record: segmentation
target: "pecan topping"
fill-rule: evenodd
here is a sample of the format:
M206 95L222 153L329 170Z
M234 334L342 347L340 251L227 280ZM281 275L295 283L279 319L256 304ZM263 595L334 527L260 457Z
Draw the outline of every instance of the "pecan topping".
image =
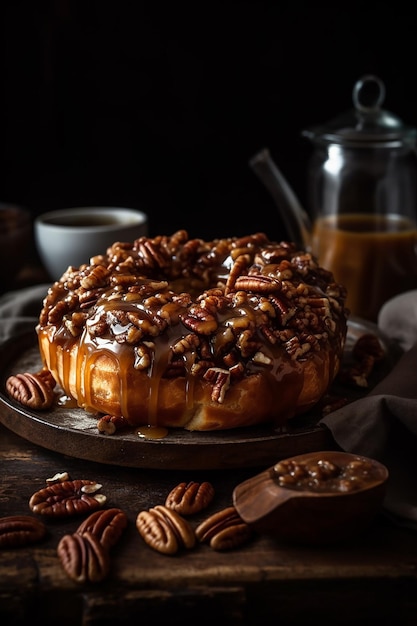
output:
M35 513L48 516L63 517L89 513L103 506L106 500L106 496L94 493L100 489L102 485L90 480L69 480L54 483L34 493L29 500L29 507Z
M246 271L247 267L251 265L251 257L249 254L241 253L234 258L234 262L232 266L226 283L226 288L225 290L227 294L234 289L235 285L236 279L240 277L243 272Z
M215 402L223 403L227 389L229 388L231 375L229 371L221 368L210 367L204 375L204 379L212 383L213 387L211 399Z
M252 528L241 519L234 506L232 506L214 514L201 523L197 528L195 532L197 540L202 543L208 543L213 550L219 551L223 551L235 548L247 542L252 537Z
M59 327L70 342L84 333L94 345L99 337L122 345L133 353L134 367L152 376L155 363L163 364L158 378L182 376L205 377L205 382L212 385L212 401L222 403L238 381L254 372L273 369L273 355L285 353L294 361L303 361L329 345L336 354L342 354L346 333L345 288L334 282L332 274L319 266L310 253L301 251L292 243L270 241L264 233L257 233L240 238L227 238L210 241L190 238L184 229L170 236L142 237L131 243L116 242L102 255L90 258L90 264L78 269L70 268L49 290L39 318L38 333L48 335L51 327ZM112 435L113 422L100 422L99 431ZM265 343L274 347L272 352L263 350ZM166 339L167 327L170 335L168 351ZM160 359L162 348L170 354Z
M127 525L128 520L126 515L120 508L112 508L110 509L96 511L93 513L81 523L76 532L81 535L88 532L95 536L106 549L112 548L119 540Z
M74 581L78 583L84 583L88 582L95 583L102 581L109 574L110 568L110 558L107 550L93 534L87 531L81 535L77 533L63 536L57 546L57 553L63 568L68 576Z
M16 374L9 377L6 381L6 389L10 397L17 401L24 406L37 410L43 410L48 409L52 406L54 399L54 388L56 383L51 373L47 369L43 369L38 372L33 374L28 372Z
M0 548L17 547L38 542L46 536L47 530L45 525L39 520L30 516L20 515L22 516L10 516L0 518Z
M190 483L183 482L179 484L171 490L166 499L165 506L177 512L182 515L193 515L205 509L211 502L215 494L212 484L206 481L201 483L191 481Z
M208 312L203 306L195 305L188 310L188 314L180 316L184 325L192 331L202 335L209 335L216 331L218 327L216 316Z
M269 277L261 275L254 275L250 276L242 276L237 278L235 282L235 289L240 290L248 291L252 291L260 293L272 293L280 291L282 286L280 281L276 279Z
M190 549L194 547L196 538L193 530L188 521L175 511L165 506L159 505L153 508L139 512L136 521L136 527L139 533L147 544L155 550L163 554L172 555L176 553L181 549Z

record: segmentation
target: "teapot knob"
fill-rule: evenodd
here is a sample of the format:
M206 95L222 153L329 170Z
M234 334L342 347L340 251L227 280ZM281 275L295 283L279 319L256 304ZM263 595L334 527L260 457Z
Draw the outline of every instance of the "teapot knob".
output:
M365 113L378 112L385 99L385 86L382 80L374 75L366 75L356 82L353 89L353 102L356 110Z

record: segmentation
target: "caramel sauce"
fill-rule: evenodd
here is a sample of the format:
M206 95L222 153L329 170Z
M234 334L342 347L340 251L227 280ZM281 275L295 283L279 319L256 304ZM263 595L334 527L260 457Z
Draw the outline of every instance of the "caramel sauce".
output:
M372 459L360 456L354 457L351 460L337 463L331 457L326 459L326 453L323 453L323 458L318 457L302 459L289 458L278 462L273 468L273 475L280 486L290 489L301 491L308 491L320 493L348 493L373 487L385 478L385 468Z
M161 427L144 426L137 429L137 434L141 439L156 440L165 438L168 434L168 429Z
M137 414L131 400L131 373L134 368L134 352L131 346L104 338L90 336L86 328L80 338L64 337L58 333L54 340L59 340L62 350L56 351L51 344L53 337L49 337L50 344L49 361L51 370L56 368L66 376L61 384L64 389L74 388L74 376L77 401L77 405L87 411L98 411L91 408L95 404L91 394L92 387L91 376L103 351L113 360L115 369L118 373L120 412L129 421L137 421ZM262 350L271 361L269 365L252 363L248 363L248 375L260 373L267 378L271 393L279 404L282 421L291 418L304 384L304 371L302 365L296 360L291 362L283 359L283 348L264 344ZM138 436L147 439L160 439L167 435L167 430L158 426L159 391L162 378L169 363L170 347L188 332L180 322L169 327L166 332L154 339L154 350L147 377L148 387L144 394L148 410L148 423L138 429ZM250 322L256 323L256 312L246 307L241 307L232 313L228 311L219 317L222 322L213 340L214 349L221 352L228 335L228 325L233 323L245 325ZM194 407L195 377L192 373L192 366L195 360L195 351L189 350L183 357L185 368L185 410ZM71 349L78 343L76 368L71 367ZM67 396L64 406L74 406L75 400ZM328 376L328 372L321 367L320 377ZM56 354L58 361L53 361ZM236 312L239 314L237 323Z
M379 310L386 301L399 293L417 288L417 226L409 220L395 215L352 215L329 216L318 219L315 223L312 240L312 248L322 266L332 271L336 280L347 288L347 298L346 305L353 315L376 322Z
M170 352L169 347L170 343L169 336L173 333L169 332L167 337L160 336L156 342L151 365L148 375L148 381L149 385L148 390L148 426L153 427L158 427L157 413L158 411L159 393L160 381L169 363L169 358Z

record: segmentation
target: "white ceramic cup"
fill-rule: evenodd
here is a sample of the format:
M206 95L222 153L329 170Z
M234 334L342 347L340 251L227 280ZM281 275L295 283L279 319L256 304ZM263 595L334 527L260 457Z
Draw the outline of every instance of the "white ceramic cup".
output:
M108 247L115 242L132 242L138 238L148 234L148 215L141 210L121 207L111 207L85 206L87 207L66 208L44 213L35 218L34 225L34 234L36 246L40 259L52 280L58 280L69 266L77 267L89 262L91 257L105 253Z

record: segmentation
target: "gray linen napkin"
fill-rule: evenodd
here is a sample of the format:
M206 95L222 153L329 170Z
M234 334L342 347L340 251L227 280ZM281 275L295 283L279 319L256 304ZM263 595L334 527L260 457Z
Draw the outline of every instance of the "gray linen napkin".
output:
M379 312L378 321L378 325L382 332L399 345L404 350L410 349L417 341L417 290L413 290L401 294L393 298L384 304Z
M42 306L42 302L47 293L48 289L50 285L41 284L19 290L7 292L0 297L0 343L11 337L27 331L35 327L37 323Z
M384 463L389 468L390 476L384 506L385 510L393 520L400 524L417 529L417 291L411 291L394 298L383 306L378 317L378 326L383 333L405 351L389 374L364 398L356 401L326 416L319 422L330 430L335 441L343 450L372 457Z
M345 451L363 455L377 459L387 466L390 476L384 506L387 511L394 516L417 525L417 344L404 353L391 372L364 398L356 401L326 416L319 422L328 428L337 444Z

